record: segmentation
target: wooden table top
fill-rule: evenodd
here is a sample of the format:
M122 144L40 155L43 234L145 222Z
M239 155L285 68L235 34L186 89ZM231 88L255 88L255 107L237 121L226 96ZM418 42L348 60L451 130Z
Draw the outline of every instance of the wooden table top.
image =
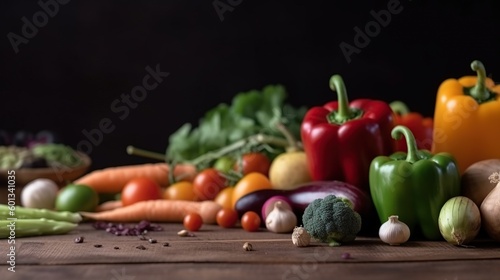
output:
M354 242L337 247L330 247L325 244L313 242L307 247L296 247L291 243L291 234L274 234L263 229L257 232L247 232L240 228L224 229L214 225L205 225L191 237L179 237L176 232L183 229L182 224L170 223L161 225L162 231L149 232L145 237L155 239L157 243L151 243L136 236L116 236L103 230L96 230L91 222L79 224L77 229L65 235L43 236L16 239L15 260L15 273L8 271L7 254L10 245L4 240L0 240L0 279L107 279L116 280L129 279L249 279L367 279L442 279L490 279L500 271L500 244L487 239L479 239L466 248L454 246L443 241L426 241L412 240L400 246L391 246L381 242L378 238L360 236ZM253 251L243 251L244 242L252 243ZM75 243L74 238L84 236L84 243ZM345 258L347 252L351 258ZM146 249L138 249L142 245Z
M298 248L291 243L291 234L275 234L263 229L257 232L247 232L240 228L224 229L216 225L205 225L192 237L179 237L176 232L183 229L182 224L170 223L161 224L162 231L148 233L147 237L156 239L158 243L150 243L135 236L117 236L94 228L92 222L81 223L74 231L64 235L43 236L15 239L15 273L8 271L10 245L6 239L0 239L0 279L98 279L121 280L148 279L315 279L396 279L431 279L448 280L495 279L500 271L500 243L481 237L466 247L457 247L442 241L411 240L401 246L391 246L384 243L376 236L360 236L353 242L336 248L313 241L310 247ZM0 203L7 203L7 189L0 187ZM243 251L244 242L251 242L254 251ZM20 188L16 188L16 204L20 205ZM76 244L74 238L84 236L84 243ZM137 249L141 244L146 250ZM351 258L344 258L347 252ZM166 241L169 246L163 246Z

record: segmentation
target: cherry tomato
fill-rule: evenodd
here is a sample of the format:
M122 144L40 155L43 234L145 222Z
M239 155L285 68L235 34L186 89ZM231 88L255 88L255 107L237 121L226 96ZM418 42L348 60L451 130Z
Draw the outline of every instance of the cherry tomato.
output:
M193 187L193 183L188 181L179 181L167 187L164 193L164 198L174 200L184 200L193 201L197 199L196 195L195 195Z
M219 193L214 199L215 202L222 206L222 208L232 208L232 196L234 191L234 187L227 187L222 190Z
M270 159L264 154L256 152L247 153L242 156L241 161L237 161L234 166L234 170L241 171L244 176L250 173L255 172L261 173L268 176L269 171L271 163Z
M223 172L227 172L231 170L233 168L235 161L232 157L227 156L223 156L216 160L213 166L216 169Z
M224 208L220 210L219 210L216 215L216 221L218 225L224 228L231 228L235 226L238 220L238 215L237 211L231 208Z
M218 194L221 190L225 188L227 183L227 179L223 176L221 172L214 168L208 168L203 170L198 174L196 176L193 181L193 189L196 196L199 200L213 200Z
M127 206L140 201L160 199L162 198L162 191L160 185L155 181L151 179L144 177L139 177L131 180L125 185L121 193L121 199L123 206Z
M265 189L271 189L272 185L268 177L267 177L261 173L256 172L252 172L244 176L236 183L232 196L232 207L234 210L236 202L245 195L258 190Z
M201 216L197 213L193 213L195 212L188 214L184 217L183 222L184 227L188 230L191 231L198 231L201 227L203 225L203 221Z
M248 211L243 214L243 215L241 219L241 226L242 226L244 230L251 232L257 231L259 228L261 223L261 219L259 215L256 212L252 211Z

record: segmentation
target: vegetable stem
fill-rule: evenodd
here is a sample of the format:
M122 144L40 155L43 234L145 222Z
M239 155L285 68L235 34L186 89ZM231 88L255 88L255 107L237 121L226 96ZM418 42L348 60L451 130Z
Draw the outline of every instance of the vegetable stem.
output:
M408 107L404 102L400 101L394 101L389 104L394 113L398 114L402 116L407 114L411 112L410 111Z
M259 133L240 140L214 151L208 152L202 155L191 160L184 161L183 163L191 164L195 166L199 166L203 164L217 159L225 155L247 146L252 146L260 144L267 144L275 146L283 147L285 148L289 146L289 142L285 139L278 137ZM168 162L168 158L162 154L137 148L133 146L127 146L127 153L130 155L135 155L144 157L163 161Z
M469 94L480 103L484 101L489 99L491 94L486 87L486 71L484 65L479 61L478 60L474 60L471 64L471 66L472 70L476 71L477 75L477 79L476 84L474 87L470 88Z
M340 125L350 120L359 118L363 113L362 111L356 108L350 108L346 89L345 85L341 76L339 75L333 75L330 79L330 89L335 92L337 92L338 104L338 110L334 110L327 116L329 123Z
M142 149L137 148L133 146L129 145L128 147L127 145L127 154L132 155L140 156L152 159L160 160L161 161L165 161L165 155L163 154L158 153Z
M348 99L346 91L346 88L342 78L338 75L335 75L331 77L330 82L330 87L332 91L337 92L338 100L338 112L336 116L336 120L339 121L349 118L350 114Z
M220 149L206 153L190 161L189 162L196 166L205 162L211 161L249 145L251 146L259 144L268 144L276 146L284 147L288 147L288 141L282 138L277 137L268 135L260 134L256 134L243 139L242 139Z
M287 140L288 144L287 149L286 147L287 152L291 152L298 151L302 150L300 145L299 143L288 129L283 123L279 122L278 121L277 126L278 130L282 133Z
M396 125L393 129L391 133L392 138L398 140L400 139L402 135L404 135L407 145L407 156L406 161L410 163L414 163L418 161L419 160L418 151L415 138L413 134L410 129L406 127L401 125Z

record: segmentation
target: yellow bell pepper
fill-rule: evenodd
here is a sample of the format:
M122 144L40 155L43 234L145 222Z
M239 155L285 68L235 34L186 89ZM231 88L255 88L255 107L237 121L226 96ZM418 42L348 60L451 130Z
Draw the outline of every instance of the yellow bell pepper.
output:
M432 153L446 152L450 153L455 157L461 174L472 164L485 159L500 158L500 85L496 85L492 79L486 77L486 72L483 64L476 60L471 63L471 69L477 72L477 76L467 76L457 79L447 79L440 86L438 90L434 116L434 125Z

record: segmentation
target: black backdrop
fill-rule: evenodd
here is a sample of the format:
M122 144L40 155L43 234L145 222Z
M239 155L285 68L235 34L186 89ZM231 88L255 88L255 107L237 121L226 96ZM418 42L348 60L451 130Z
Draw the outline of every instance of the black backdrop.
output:
M498 43L500 22L498 5L491 1L408 1L252 1L248 0L186 1L69 1L41 0L37 1L1 1L0 128L8 131L27 130L35 132L45 129L56 131L64 142L74 147L87 138L83 132L98 129L102 120L107 120L114 130L103 134L101 141L87 150L94 161L92 169L115 165L139 163L150 160L127 155L124 148L129 144L163 153L168 143L168 136L185 122L196 123L206 110L222 102L229 102L236 93L261 88L268 84L283 84L289 93L288 102L294 105L314 106L336 98L327 85L331 74L342 74L351 99L365 97L390 101L397 99L404 101L414 110L432 117L437 88L444 79L473 74L468 64L475 59L482 60L493 79L500 74ZM130 94L134 87L142 85L148 66L170 74L154 89L141 96L142 100L125 112L121 98L122 94ZM341 49L340 44L355 51L347 57ZM356 28L369 33L372 37L361 38ZM376 23L374 12L380 17L380 23Z

